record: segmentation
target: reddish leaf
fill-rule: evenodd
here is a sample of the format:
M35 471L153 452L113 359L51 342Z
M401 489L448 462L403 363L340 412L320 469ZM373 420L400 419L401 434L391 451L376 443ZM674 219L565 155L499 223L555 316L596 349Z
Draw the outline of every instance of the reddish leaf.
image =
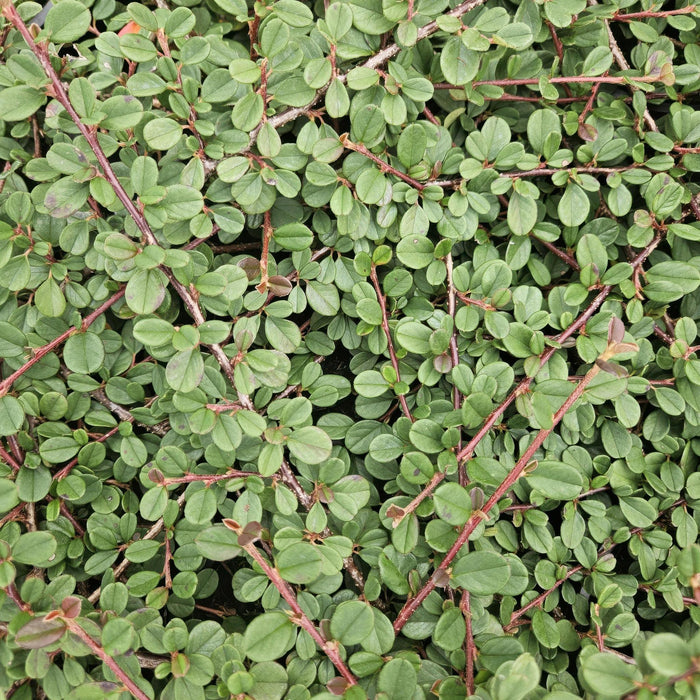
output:
M60 619L47 620L44 618L38 618L32 620L22 627L15 635L15 641L18 646L27 649L39 649L49 646L63 637L66 631L66 625L64 621Z

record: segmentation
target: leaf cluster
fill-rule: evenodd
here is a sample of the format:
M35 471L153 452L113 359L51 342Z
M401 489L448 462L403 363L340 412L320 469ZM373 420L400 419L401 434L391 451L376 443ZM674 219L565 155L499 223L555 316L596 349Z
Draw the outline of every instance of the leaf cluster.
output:
M493 0L173 1L56 0L46 13L38 2L0 0L0 667L0 689L15 700L282 698L543 700L700 697L700 340L700 104L700 10L686 0L657 4L641 0Z

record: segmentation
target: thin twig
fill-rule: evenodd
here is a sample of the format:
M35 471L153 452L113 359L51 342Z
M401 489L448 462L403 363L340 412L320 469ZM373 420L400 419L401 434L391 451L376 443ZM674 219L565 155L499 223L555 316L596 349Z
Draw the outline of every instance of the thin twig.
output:
M447 279L447 287L448 313L452 320L453 328L449 343L451 363L453 369L459 365L459 356L457 339L459 332L455 324L456 304L456 300L457 292L454 284L453 275L453 260L451 252L445 257L445 263ZM468 480L466 470L466 465L463 463L458 466L458 474L459 482L462 486L466 486ZM457 386L453 386L453 405L456 411L461 408L462 398L461 394ZM461 435L457 447L457 451L461 450Z
M333 640L326 640L304 612L298 603L295 595L289 584L284 580L277 570L261 554L253 542L240 545L260 567L290 607L293 613L291 620L307 632L318 646L328 657L349 685L356 685L357 681L340 656L338 643ZM224 524L235 532L237 524L225 519Z
M392 174L421 192L426 185L411 177L405 173L397 169L370 151L367 147L362 144L357 144L351 141L345 135L341 135L340 140L344 147L355 152L359 153L377 164L382 172Z
M14 382L45 356L61 345L71 336L77 333L84 331L102 315L108 309L120 299L124 296L125 289L121 289L104 302L84 319L81 324L74 326L57 337L42 347L32 350L32 357L26 362L21 367L0 383L0 397L5 395L10 389Z
M65 87L52 65L46 46L37 44L31 33L13 5L8 3L2 5L2 13L20 33L29 47L37 58L47 76L51 81L55 97L64 108L92 150L102 170L102 175L112 187L117 197L133 220L148 245L160 246L143 213L139 211L116 175L98 140L95 126L84 125L71 103ZM182 301L197 327L206 321L195 297L175 276L167 266L161 265L161 269ZM235 379L230 361L219 344L209 344L210 349L226 375L231 385L235 387ZM253 405L248 396L239 392L239 400L243 406L253 411Z
M148 695L140 689L132 679L128 675L104 649L80 626L78 622L72 619L63 618L68 630L86 644L93 654L101 660L123 684L128 691L138 700L150 700Z
M122 421L132 423L142 428L159 436L163 437L167 434L168 430L167 426L162 423L154 425L149 425L135 420L134 416L126 409L122 406L110 400L105 394L103 389L98 389L91 392L91 396L99 403L106 407Z
M399 365L394 347L388 320L388 314L386 304L386 299L381 289L376 270L376 266L372 264L370 272L370 277L376 293L382 314L382 328L387 340L387 348L392 366L395 373L397 382L401 381ZM398 397L404 415L413 423L415 420L409 408L404 394L400 394Z
M326 93L331 84L330 80L326 85L319 89L314 96L306 105L287 109L269 118L267 122L276 128L295 120L300 117L308 115L309 111L319 102ZM380 67L399 53L402 47L396 42L383 47L380 51L360 65L361 67L375 69ZM486 0L466 0L442 16L451 17L460 17L475 8L483 4ZM417 30L417 41L427 38L439 30L438 21L433 20ZM249 138L248 149L252 148L256 141L262 126L262 122L252 130ZM347 79L347 72L337 75L337 80L345 83ZM211 172L213 165L204 170Z
M140 540L151 540L156 538L164 528L164 521L162 517L156 521ZM113 569L114 579L118 580L126 570L131 562L123 558L122 562ZM87 599L94 605L99 600L101 592L101 588L99 587L89 595ZM187 495L183 492L177 499L177 507L181 508Z
M547 438L569 410L581 396L587 386L601 370L598 365L594 365L552 417L552 425L545 429L540 430L523 454L483 507L473 512L462 529L453 545L420 591L403 606L396 619L393 626L396 633L400 631L445 574L451 563L478 525L484 520L488 519L488 513L514 485L518 481L536 453Z

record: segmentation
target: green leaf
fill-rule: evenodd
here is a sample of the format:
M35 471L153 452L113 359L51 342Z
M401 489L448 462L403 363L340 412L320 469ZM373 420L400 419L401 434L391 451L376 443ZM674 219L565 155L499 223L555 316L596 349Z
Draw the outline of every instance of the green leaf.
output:
M153 347L159 347L167 345L171 342L174 332L174 328L172 324L162 319L151 318L153 319L142 319L136 322L134 326L134 337L140 342Z
M458 37L450 37L444 47L440 55L440 66L447 81L456 85L464 85L475 77L479 68L480 54L474 51L469 50Z
M199 552L208 559L215 561L226 561L239 555L243 551L239 545L237 536L233 531L222 525L215 525L206 528L197 534L194 541Z
M582 674L583 678L593 692L603 695L620 697L636 689L637 681L641 680L641 673L636 667L628 664L610 653L595 653L586 657L582 665Z
M274 230L273 237L276 243L286 250L295 251L301 251L309 249L313 241L313 232L306 226L300 223L288 223Z
M360 644L370 635L374 628L375 620L372 609L367 603L357 600L347 600L340 603L332 614L330 622L330 630L332 637L346 646Z
M687 642L677 635L669 633L660 633L652 636L645 644L644 653L648 663L655 671L668 677L681 675L688 671L692 663L692 656Z
M46 97L43 93L36 89L25 85L6 87L0 90L0 112L4 121L13 122L19 122L28 118L46 103Z
M147 314L155 312L164 301L166 292L166 277L159 269L136 270L129 280L126 287L125 300L133 312L140 314Z
M286 443L293 457L308 464L318 464L326 460L330 457L332 448L332 442L329 436L320 428L316 426L307 426L293 431L288 438Z
M105 358L104 346L99 336L94 333L87 331L86 332L75 334L68 339L64 347L63 357L67 367L73 372L84 374L88 374L95 372L101 368Z
M414 422L410 428L409 437L412 444L421 451L428 453L436 453L442 451L443 447L441 440L443 431L439 424L432 420L428 419L421 419Z
M427 237L419 235L410 235L400 240L396 248L396 253L399 260L408 267L414 269L422 269L428 266L434 260L434 245Z
M446 651L455 651L461 647L464 641L466 633L466 624L464 616L462 612L459 608L448 608L440 617L433 633L433 637L435 644Z
M177 391L185 393L192 391L200 384L204 376L204 363L201 352L196 349L190 349L175 354L168 362L166 369L166 378L170 386Z
M6 513L13 509L19 502L18 490L15 482L5 479L0 481L0 513Z
M61 0L61 2L52 5L45 19L44 28L50 36L52 41L56 43L63 43L77 41L86 33L90 25L91 17L89 10L82 3L75 0Z
M402 164L408 168L417 164L423 159L427 146L427 136L424 128L419 124L410 124L402 131L397 144L397 154Z
M67 461L76 455L81 446L71 436L58 437L50 438L41 443L39 450L41 457L49 463L56 464Z
M35 618L23 625L15 634L14 640L17 645L24 649L40 649L50 646L61 639L64 635L67 629L65 622L60 619L46 620L43 618Z
M406 659L400 658L393 658L381 670L378 677L377 686L385 695L388 700L400 700L404 698L412 697L415 694L417 685L417 674L415 669L411 663Z
M574 227L583 223L588 215L590 210L590 201L582 188L578 185L574 183L569 183L558 205L557 209L560 220L566 226Z
M613 56L609 47L605 46L597 46L587 54L581 69L581 74L588 76L595 76L602 75L612 66Z
M507 222L510 229L515 235L523 236L528 234L532 229L537 221L537 205L533 198L514 192L511 197L508 204Z
M658 511L653 505L644 499L630 496L625 498L620 499L620 507L624 516L633 527L648 527L655 521L658 516Z
M154 487L145 492L141 500L139 509L142 517L147 520L152 521L158 520L163 514L167 505L168 499L167 489L164 487Z
M483 596L497 593L505 587L510 577L510 567L507 560L501 555L494 552L481 551L479 552L471 552L459 558L452 568L452 579L455 584L474 594Z
M472 511L472 507L471 500L467 491L464 487L454 483L444 483L435 492L433 498L435 510L435 514L442 520L454 526L459 526L466 523Z
M343 82L336 78L332 80L325 96L325 103L328 114L333 118L339 118L346 115L350 107L350 101L347 91Z
M407 350L423 356L430 353L430 347L429 340L432 334L428 328L419 323L410 321L400 325L396 331L396 337L401 346Z
M48 566L51 558L55 554L57 546L57 541L53 534L43 531L29 532L22 534L12 548L12 559L17 562L33 566L42 567Z
M64 312L66 307L66 303L64 295L56 282L50 276L37 288L34 299L35 306L44 316L53 317L61 316Z
M324 284L316 280L312 280L307 283L306 292L309 304L313 310L324 316L335 316L340 309L340 298L336 287L329 284Z
M548 498L559 500L570 500L576 498L581 492L583 488L583 480L579 471L573 467L561 462L550 460L545 460L538 463L537 468L527 476L527 480L531 487Z
M6 395L0 398L0 435L5 436L13 435L21 429L24 421L24 412L20 403L15 397Z
M283 579L293 584L308 584L315 580L321 573L323 562L323 557L317 548L310 544L301 542L285 548L276 558L276 566Z
M281 657L293 646L296 636L296 629L289 616L281 612L274 611L265 613L254 618L246 628L244 635L245 656L256 662L272 661Z
M148 122L144 128L143 132L147 143L151 149L163 151L173 148L179 141L182 135L182 128L178 123L171 119L165 118L158 118Z
M560 642L560 634L558 628L554 619L540 608L537 608L533 614L531 623L533 633L540 644L546 648L550 649L554 649L558 647Z

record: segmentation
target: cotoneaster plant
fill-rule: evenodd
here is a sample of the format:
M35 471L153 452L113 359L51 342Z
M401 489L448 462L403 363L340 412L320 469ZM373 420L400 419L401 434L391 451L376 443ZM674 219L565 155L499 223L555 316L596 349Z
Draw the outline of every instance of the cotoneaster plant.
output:
M687 0L465 0L269 0L154 0L153 4L57 0L51 5L0 0L0 687L9 699L21 700L406 699L569 700L576 698L700 698L700 340L700 56L698 7Z

